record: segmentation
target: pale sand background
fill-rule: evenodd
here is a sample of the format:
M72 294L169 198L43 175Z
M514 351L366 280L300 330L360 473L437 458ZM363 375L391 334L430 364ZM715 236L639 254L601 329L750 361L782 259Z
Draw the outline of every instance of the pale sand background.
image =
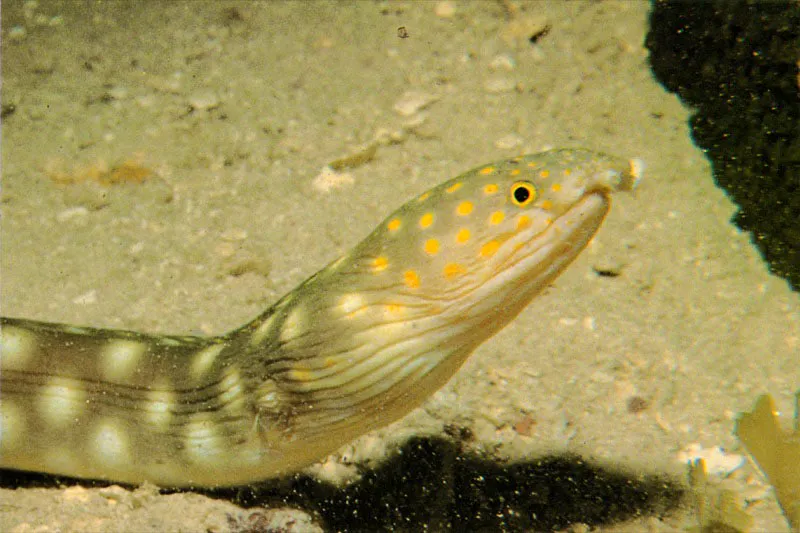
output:
M643 45L649 4L642 2L523 2L513 18L499 2L456 3L453 17L437 15L435 3L144 3L2 2L3 103L17 106L2 128L2 313L7 316L169 333L221 333L246 321L358 241L401 202L446 179L485 162L546 148L580 146L646 160L648 175L635 196L617 196L610 217L593 244L556 283L505 330L481 347L446 387L420 409L378 435L396 443L410 435L439 434L447 423L469 427L475 435L468 448L500 458L532 458L551 451L571 451L624 471L685 475L677 454L692 443L742 453L731 433L735 414L750 407L759 393L770 391L787 413L800 382L800 306L785 282L771 275L747 238L728 222L734 208L713 184L708 163L690 141L687 110L651 78ZM224 528L226 504L193 494L150 498L138 509L111 505L95 492L76 495L74 489L0 491L0 530L29 531L24 524L115 530ZM98 189L85 185L57 188L50 176L137 159L160 177L144 184ZM382 133L399 132L396 144L381 145L373 160L349 171L353 181L323 193L311 184L324 166ZM751 509L763 527L782 526L774 504L749 466L732 474L737 488L750 484ZM347 454L370 464L385 447L372 435ZM393 108L411 90L431 103L407 118ZM661 531L685 526L687 517L646 518L647 526ZM641 413L629 413L628 401L637 395L648 403ZM322 473L348 474L348 467L329 462ZM526 36L547 26L550 31L531 46ZM619 270L619 277L598 277L592 268ZM398 39L397 27L405 25L410 37Z

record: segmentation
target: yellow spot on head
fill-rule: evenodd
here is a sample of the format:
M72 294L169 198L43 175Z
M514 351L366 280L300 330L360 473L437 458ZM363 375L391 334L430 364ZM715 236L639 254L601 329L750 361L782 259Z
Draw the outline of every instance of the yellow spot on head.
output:
M468 241L470 237L470 231L465 228L461 228L456 235L456 239L457 243L462 244Z
M495 170L495 168L491 166L489 166L481 169L479 172L482 175L488 175L492 174Z
M526 165L531 168L536 168L538 165L538 163L534 161L531 161Z
M549 171L547 170L544 170L540 171L539 175L541 178L545 178L549 177Z
M449 263L443 268L443 273L445 277L450 278L460 275L467 271L460 265L456 263Z
M384 256L379 256L374 258L372 262L372 268L373 272L380 272L387 269L389 264L388 259Z
M473 203L469 201L464 201L459 204L456 210L457 214L461 216L465 216L470 214L473 210Z
M491 214L489 218L489 223L492 225L497 225L501 223L504 219L505 214L501 211L496 211Z
M486 184L483 189L484 193L484 194L488 195L496 193L498 190L498 186L495 184Z
M439 250L439 241L436 239L428 239L424 244L424 250L427 254L431 255L435 255Z
M482 246L480 250L480 256L486 258L490 257L496 253L500 246L499 242L495 240L491 240Z
M571 175L571 170L569 169L564 169L563 171L563 175L566 177Z
M517 231L520 231L529 227L532 225L532 221L530 217L526 215L519 215L517 222Z
M552 207L552 202L549 200L543 200L540 205L541 208L546 210L550 210Z
M426 200L430 196L430 192L426 192L422 194L417 198L418 203L419 202L422 202Z
M461 182L457 182L445 189L447 193L452 193L456 191L462 187L463 183Z
M551 190L554 192L559 192L561 189L562 188L560 183L555 183L551 186Z
M521 170L519 169L513 169L510 173L511 176L518 176L521 172Z
M418 288L420 285L420 279L418 274L413 270L409 270L404 273L404 281L406 285L410 288Z
M397 230L401 227L401 223L400 219L395 218L390 221L387 225L387 229L392 232Z
M419 226L424 229L430 227L434 221L434 217L432 213L426 213L420 218L419 222Z

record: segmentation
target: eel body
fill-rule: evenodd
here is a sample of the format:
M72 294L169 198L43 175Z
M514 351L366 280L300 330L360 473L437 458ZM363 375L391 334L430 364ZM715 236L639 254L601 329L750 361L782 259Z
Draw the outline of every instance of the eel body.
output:
M599 228L610 207L610 193L635 187L642 164L584 150L555 150L481 166L419 195L398 209L349 252L326 266L249 323L219 337L166 336L3 318L0 333L0 467L130 483L151 482L164 486L225 486L243 484L295 471L321 458L356 437L405 415L443 385L476 347L507 324L578 255Z

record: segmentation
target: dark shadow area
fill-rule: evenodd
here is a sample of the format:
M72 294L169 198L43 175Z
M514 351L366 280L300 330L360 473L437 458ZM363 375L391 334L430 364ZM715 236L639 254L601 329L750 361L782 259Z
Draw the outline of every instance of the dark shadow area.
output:
M647 42L653 74L668 90L674 92L695 111L690 120L695 144L705 151L712 165L716 182L740 208L733 221L741 228L752 233L752 240L761 251L774 273L787 279L795 291L800 290L800 76L800 3L787 1L766 2L719 0L699 2L653 1Z
M196 491L214 498L227 500L244 507L288 506L301 508L314 515L331 531L439 531L548 531L582 523L594 528L643 516L660 516L679 506L685 490L679 482L666 476L650 475L632 476L587 463L576 456L553 456L526 462L505 464L462 451L457 443L438 437L413 438L376 469L363 472L360 480L342 488L301 474L256 485L226 489ZM107 484L2 470L0 485L5 488L28 487L52 487L64 485L103 486Z

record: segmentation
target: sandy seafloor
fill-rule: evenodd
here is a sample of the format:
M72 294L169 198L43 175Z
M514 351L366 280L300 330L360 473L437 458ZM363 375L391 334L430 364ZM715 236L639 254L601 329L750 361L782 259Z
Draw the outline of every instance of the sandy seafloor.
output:
M772 275L748 239L729 222L735 208L713 182L708 162L692 143L687 124L689 111L652 79L643 45L649 4L642 2L514 2L516 13L499 2L211 3L197 2L8 2L2 2L2 100L15 106L2 125L2 313L7 316L163 333L219 334L247 321L311 274L349 249L404 200L477 165L522 153L577 146L645 160L648 173L635 195L617 195L606 223L585 253L511 325L478 349L448 385L405 419L363 438L311 472L329 479L342 479L380 464L380 456L412 436L445 435L444 427L468 428L464 449L503 462L567 452L628 475L663 474L681 483L685 476L682 451L695 444L723 470L762 530L786 529L770 493L750 463L728 473L743 452L732 434L736 413L750 409L758 394L771 392L786 415L800 383L800 304L783 280ZM110 488L5 483L0 493L0 531L227 531L243 512L227 500L187 492L169 495ZM695 523L690 504L667 511L597 528L612 530L681 531ZM380 138L374 158L325 181L323 167ZM141 167L153 171L146 183L99 187L90 179L127 162L129 178ZM90 177L89 182L64 187L54 181ZM721 462L714 458L717 445L725 450ZM595 270L614 271L617 277L599 276Z

